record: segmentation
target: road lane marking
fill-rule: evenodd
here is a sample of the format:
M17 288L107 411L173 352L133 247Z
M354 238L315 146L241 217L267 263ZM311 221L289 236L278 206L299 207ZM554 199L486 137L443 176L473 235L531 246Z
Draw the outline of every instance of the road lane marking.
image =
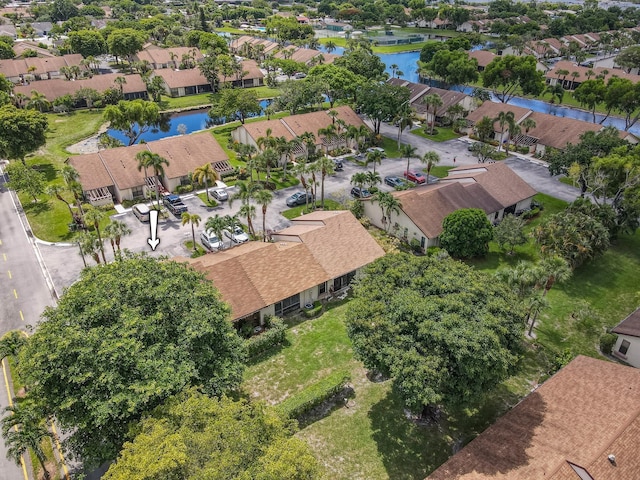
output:
M3 253L3 258L5 262L7 260L6 255L7 254Z
M8 272L9 279L12 279L12 275L10 269Z
M0 245L2 245L2 240L0 238Z
M23 313L20 309L19 313L21 320L24 321L24 318Z
M18 296L16 289L13 289L14 296L17 300Z
M69 473L66 464L58 438L58 435L56 430L55 423L51 420L50 426L54 435L55 444L57 449L65 476L65 480L70 480Z
M9 387L8 377L5 365L5 359L3 358L1 362L5 384L8 400L9 406L13 406L13 403L11 395L11 391ZM22 470L25 480L29 480L27 472L26 465L24 460L24 456L21 456L21 464ZM15 431L19 431L16 425L15 427Z

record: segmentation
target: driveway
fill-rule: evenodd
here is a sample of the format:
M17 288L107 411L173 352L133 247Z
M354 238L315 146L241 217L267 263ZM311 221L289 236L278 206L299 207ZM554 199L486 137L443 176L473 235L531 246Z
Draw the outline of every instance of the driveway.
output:
M145 252L153 257L166 256L170 258L177 256L189 256L191 252L184 247L184 243L191 238L191 225L181 226L181 220L171 215L168 219L160 220L158 228L159 247L153 252L147 244L149 236L149 225L140 222L129 212L111 217L127 224L133 232L122 239L121 248L136 252ZM40 243L41 251L58 291L78 280L83 265L77 245ZM579 193L577 189L561 183L555 178L549 176L547 168L539 162L533 163L526 159L512 157L504 162L533 187L543 193L568 201L575 199ZM455 166L477 164L477 159L468 152L466 142L457 139L439 143L405 132L400 141L414 145L421 156L428 151L436 151L441 157L440 165L453 166L453 159L456 158ZM353 162L343 161L344 169L325 179L325 197L344 204L350 199L351 175L365 169ZM234 215L239 212L240 201L233 202L232 208L227 201L214 208L206 207L195 194L181 197L191 213L197 213L202 218L200 226L196 228L196 242L208 218L217 215ZM286 198L303 188L297 186L274 192L274 200L268 207L265 227L269 230L280 230L290 225L289 221L280 214L287 209ZM406 167L406 158L386 158L375 168L382 178L388 175L401 176ZM381 132L392 138L397 138L397 128L383 124ZM256 206L255 229L262 230L261 206ZM105 240L105 253L108 261L113 261L113 254L109 242ZM416 167L421 163L416 159L411 159L412 167ZM96 265L92 258L86 258L87 265ZM386 192L393 189L383 184L380 188ZM231 247L229 239L225 239L225 248ZM234 194L234 188L229 188L229 195Z

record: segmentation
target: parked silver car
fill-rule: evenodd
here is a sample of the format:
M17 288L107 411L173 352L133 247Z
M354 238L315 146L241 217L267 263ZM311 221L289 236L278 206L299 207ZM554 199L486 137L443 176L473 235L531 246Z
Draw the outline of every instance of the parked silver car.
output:
M201 242L206 249L210 250L217 250L222 249L223 243L221 239L211 230L207 230L202 232L200 236Z
M249 241L248 235L244 232L240 226L236 225L232 229L228 228L223 230L223 235L228 238L234 243L239 244Z

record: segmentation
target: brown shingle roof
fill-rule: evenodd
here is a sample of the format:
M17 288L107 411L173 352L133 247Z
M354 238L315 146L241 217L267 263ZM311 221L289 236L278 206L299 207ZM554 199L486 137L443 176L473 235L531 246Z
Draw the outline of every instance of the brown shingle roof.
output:
M203 59L203 55L199 49L195 47L181 47L163 48L153 45L147 45L146 47L135 55L140 62L145 60L152 64L168 64L172 62L171 58L172 52L175 56L175 61L180 64L183 55L188 55L193 56L195 53L195 61L197 62Z
M228 160L227 156L209 131L187 135L176 136L141 144L104 150L97 153L70 157L69 161L78 171L80 175L80 182L85 190L115 185L121 190L144 185L144 171L138 171L138 162L135 157L138 152L148 150L164 157L169 161L169 165L164 167L165 173L168 178L181 178L196 168L205 164Z
M238 128L244 128L247 132L256 142L261 137L267 137L267 130L271 129L271 135L275 137L285 137L289 141L296 138L280 119L275 119L249 123L248 123Z
M512 111L515 116L516 123L518 123L530 113L529 109L506 104L488 101L485 101L482 105L467 116L467 120L474 123L479 121L485 116L492 118L496 118L501 111Z
M257 64L254 60L244 60L241 62L242 66L242 70L247 74L242 78L245 80L260 78L264 78L264 75ZM236 80L235 74L229 77L223 76L220 78L220 82L232 82Z
M70 157L67 162L74 167L78 173L81 180L83 190L87 191L103 187L108 187L114 183L103 163L98 153L92 153L78 156Z
M627 335L636 337L640 337L640 308L639 308L633 312L615 327L612 330L613 333Z
M231 305L233 319L241 318L284 299L363 266L384 255L383 251L350 212L341 211L306 215L292 221L294 226L274 235L274 243L249 242L232 249L187 260L196 270L203 271L219 290L223 299ZM340 252L338 248L330 248L340 235L344 235L340 246L346 251ZM338 254L345 261L341 269L333 258ZM293 234L297 229L300 234Z
M41 75L51 72L59 72L60 68L64 66L79 65L82 60L82 56L78 54L70 54L70 55L47 57L32 57L21 59L2 60L0 63L0 73L8 77L16 77L20 75L26 75L30 73ZM36 69L32 72L28 71L32 67Z
M304 114L294 115L283 118L282 121L298 136L306 132L312 132L317 137L317 131L322 128L326 128L332 121L331 117L327 114L327 111L317 111ZM357 127L365 124L356 113L348 106L340 106L333 109L338 113L337 119L341 119L345 121L347 125L353 125Z
M464 179L472 179L480 185L495 199L505 208L534 196L537 192L526 182L509 167L503 163L493 163L480 166L471 165L458 167L449 171L447 177L441 180L441 182L454 181L464 181Z
M427 238L437 238L442 232L442 223L446 216L459 209L466 208L480 208L488 214L495 213L503 208L500 203L496 200L479 184L465 186L458 182L454 182L423 186L400 192L391 192L400 201L402 210Z
M587 73L590 70L596 74L589 77L592 79L596 77L594 75L604 74L604 82L608 82L610 78L616 77L628 79L635 83L640 82L640 75L630 74L621 69L597 67L590 68L577 65L569 61L559 61L545 74L546 78L552 78L556 79L565 77L565 80L571 81L573 78L570 73L579 72L580 76L576 78L577 83L586 81L588 76ZM557 71L564 70L570 72L566 75L558 75Z
M567 469L568 462L581 466L595 479L635 479L640 471L640 456L637 452L640 445L640 370L605 361L582 356L578 356L550 379L429 476L427 480L481 480L488 479L521 480L545 479L556 480L578 480L578 476ZM606 457L610 454L616 455L616 466L612 465Z
M489 51L481 50L473 51L468 53L470 59L476 59L479 67L485 67L492 62L497 55Z
M208 80L204 77L198 68L180 70L168 69L160 69L154 71L154 75L160 76L164 82L170 89L200 85L205 85L209 84Z
M600 131L603 127L602 125L564 117L558 117L553 115L536 112L533 112L530 116L536 123L536 127L529 131L528 136L538 138L540 144L560 149L565 148L568 143L577 144L580 140L580 136L588 131Z
M102 92L108 89L118 87L114 79L124 76L116 73L109 73L111 74L95 75L90 78L72 81L61 79L42 80L33 82L28 85L17 85L14 89L14 93L21 93L29 97L33 89L45 95L48 101L52 101L61 96L68 94L72 95L79 90L83 88L90 88ZM122 87L125 94L142 92L146 92L146 85L139 74L125 75L126 83Z

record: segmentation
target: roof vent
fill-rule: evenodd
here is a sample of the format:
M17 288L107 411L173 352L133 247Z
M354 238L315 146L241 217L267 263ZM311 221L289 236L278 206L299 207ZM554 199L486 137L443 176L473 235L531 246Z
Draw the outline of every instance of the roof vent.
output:
M612 465L616 466L616 459L615 455L611 454L609 454L607 458L609 458L608 459Z

